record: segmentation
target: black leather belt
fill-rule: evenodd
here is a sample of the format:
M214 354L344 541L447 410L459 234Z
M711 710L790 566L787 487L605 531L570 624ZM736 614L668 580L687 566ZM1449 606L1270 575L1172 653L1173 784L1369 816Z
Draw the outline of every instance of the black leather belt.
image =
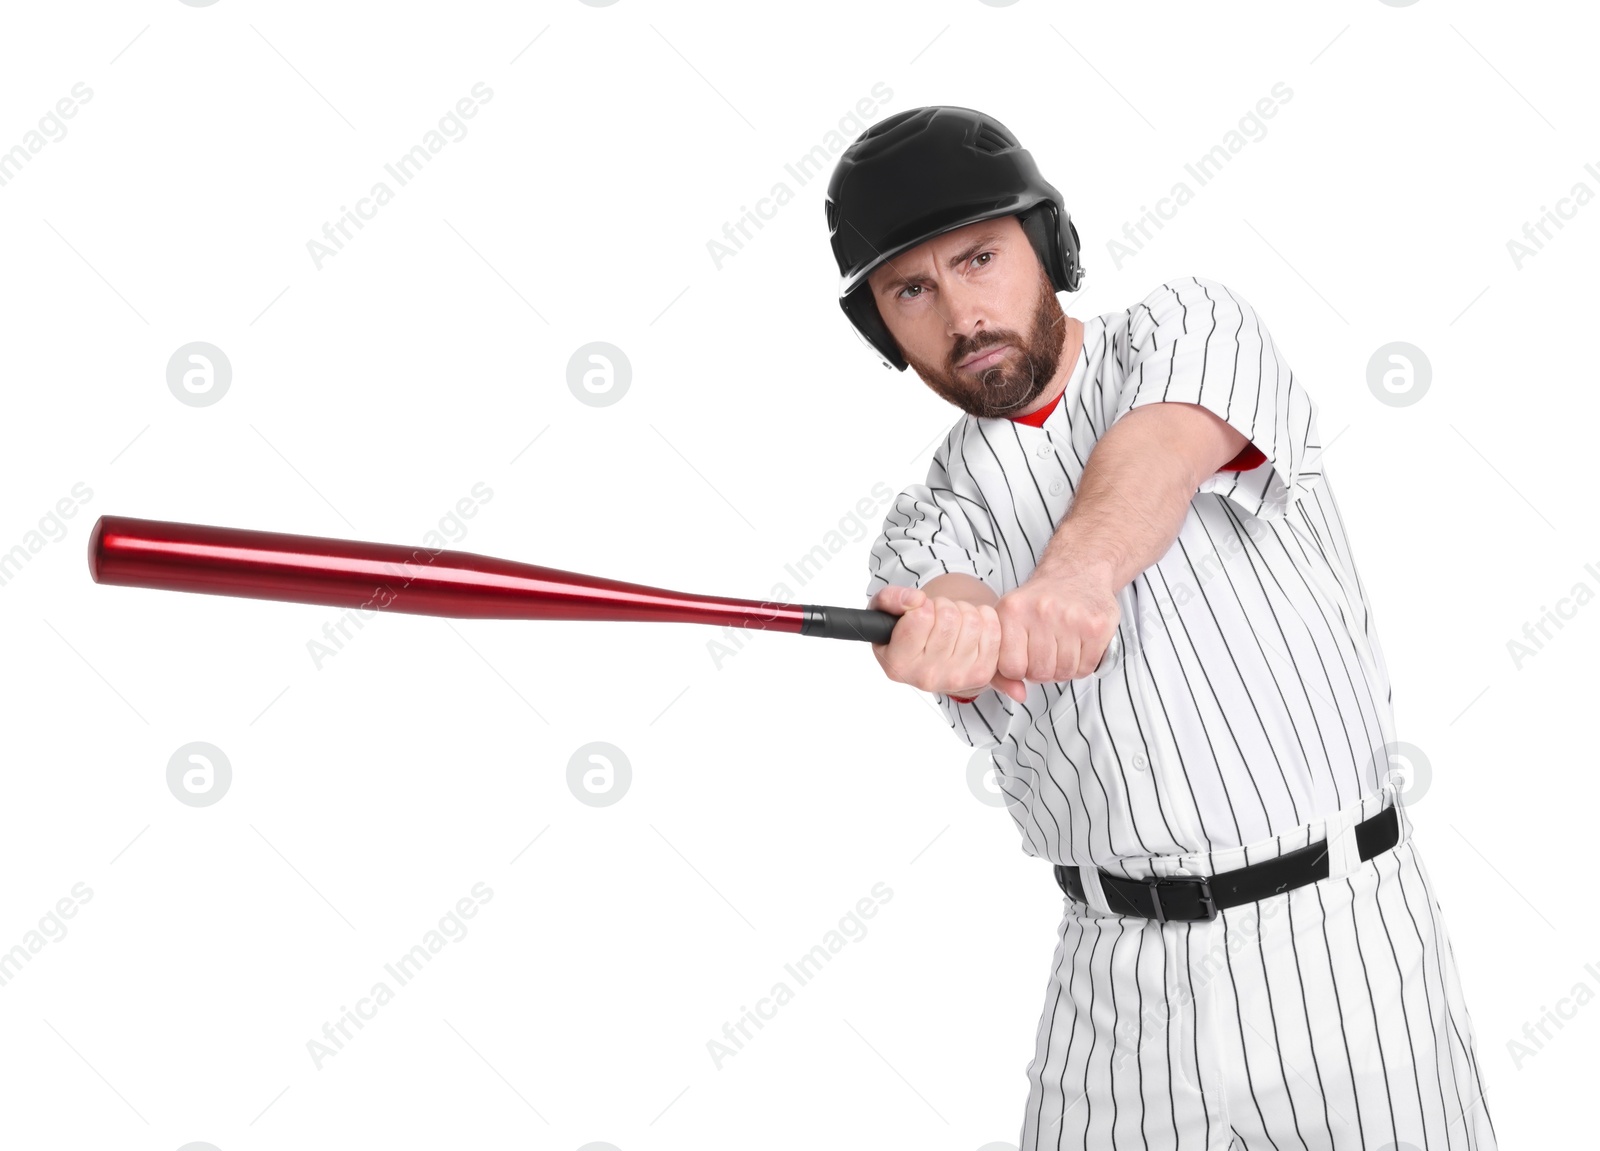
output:
M1107 907L1112 913L1154 919L1158 922L1213 920L1220 910L1252 902L1329 877L1330 871L1326 841L1319 841L1276 857L1212 876L1174 876L1134 879L1098 872ZM1360 857L1364 862L1391 849L1400 841L1397 809L1392 806L1355 826L1354 833ZM1078 867L1058 863L1053 869L1058 883L1070 898L1087 903Z

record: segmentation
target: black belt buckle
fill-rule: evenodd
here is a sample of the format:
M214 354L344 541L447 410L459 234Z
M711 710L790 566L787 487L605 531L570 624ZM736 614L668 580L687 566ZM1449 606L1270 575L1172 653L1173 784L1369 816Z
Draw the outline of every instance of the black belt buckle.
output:
M1160 896L1160 888L1189 887L1196 889L1198 902L1203 913L1200 919L1204 921L1215 920L1219 911L1207 876L1195 877L1149 877L1142 882L1149 889L1151 902L1154 913L1152 917L1158 924L1167 922Z

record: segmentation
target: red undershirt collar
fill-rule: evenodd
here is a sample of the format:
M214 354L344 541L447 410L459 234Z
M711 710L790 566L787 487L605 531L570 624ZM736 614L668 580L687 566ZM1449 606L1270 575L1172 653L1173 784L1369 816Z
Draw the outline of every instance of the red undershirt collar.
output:
M1027 424L1036 427L1041 427L1060 402L1067 389L1063 388L1048 404L1034 412L1006 418L1010 419L1014 422Z

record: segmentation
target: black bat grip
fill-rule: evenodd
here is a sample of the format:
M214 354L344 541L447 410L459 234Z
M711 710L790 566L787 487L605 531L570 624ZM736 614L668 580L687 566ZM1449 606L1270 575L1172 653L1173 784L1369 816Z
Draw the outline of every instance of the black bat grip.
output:
M864 641L887 645L899 617L883 611L829 606L804 605L800 634L828 638ZM1099 678L1116 669L1122 663L1123 645L1120 627L1112 636L1098 665L1088 677Z
M877 644L887 644L899 617L884 611L830 606L805 605L800 634L825 638L865 641Z

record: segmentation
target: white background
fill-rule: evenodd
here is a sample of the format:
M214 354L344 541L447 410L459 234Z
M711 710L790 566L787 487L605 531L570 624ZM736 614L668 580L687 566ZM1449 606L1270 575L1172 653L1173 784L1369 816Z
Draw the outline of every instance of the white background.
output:
M93 585L83 549L103 513L416 543L481 481L492 491L453 547L672 588L860 607L880 514L852 521L856 502L923 478L933 443L958 415L915 379L880 368L839 313L819 177L803 184L785 171L881 83L890 94L867 120L930 102L980 107L1011 127L1065 197L1084 242L1085 290L1062 301L1079 318L1125 308L1176 275L1215 276L1250 298L1311 395L1393 677L1398 736L1426 751L1434 779L1411 809L1452 936L1503 1146L1550 1146L1591 1084L1600 1009L1586 1002L1519 1060L1508 1047L1582 982L1600 992L1600 934L1592 909L1594 608L1584 604L1519 668L1506 645L1580 583L1600 587L1588 461L1597 411L1590 325L1600 208L1585 206L1518 268L1506 244L1580 182L1600 190L1591 44L1577 6L1324 4L1207 6L893 5L283 4L150 2L8 6L0 32L0 150L20 143L79 82L93 95L0 190L6 417L0 547L29 553L0 590L6 673L0 949L21 946L78 883L93 896L0 987L6 1145L80 1148L436 1146L679 1148L867 1146L969 1149L1016 1141L1062 899L1045 865L1024 855L1010 816L968 788L968 751L916 690L887 682L864 647L753 633L718 665L710 627L374 619L319 667L307 650L335 609ZM481 81L494 93L455 139L319 270L306 246ZM718 1070L706 1047L881 882L894 894L856 939ZM319 1069L307 1047L480 882L494 893L458 937ZM1132 256L1107 247L1281 81L1293 95L1257 138ZM233 383L215 405L187 406L166 385L168 357L196 339L226 352ZM1424 350L1434 379L1419 404L1389 406L1367 387L1368 358L1395 339ZM234 776L219 802L193 808L167 790L167 760L192 740L220 747ZM620 803L589 807L568 790L568 758L592 740L622 749L633 779ZM597 339L624 350L633 382L617 404L584 405L567 386L568 358ZM719 269L707 243L782 180L794 195ZM848 543L803 587L784 570L834 531ZM40 522L80 482L90 494L48 542Z

